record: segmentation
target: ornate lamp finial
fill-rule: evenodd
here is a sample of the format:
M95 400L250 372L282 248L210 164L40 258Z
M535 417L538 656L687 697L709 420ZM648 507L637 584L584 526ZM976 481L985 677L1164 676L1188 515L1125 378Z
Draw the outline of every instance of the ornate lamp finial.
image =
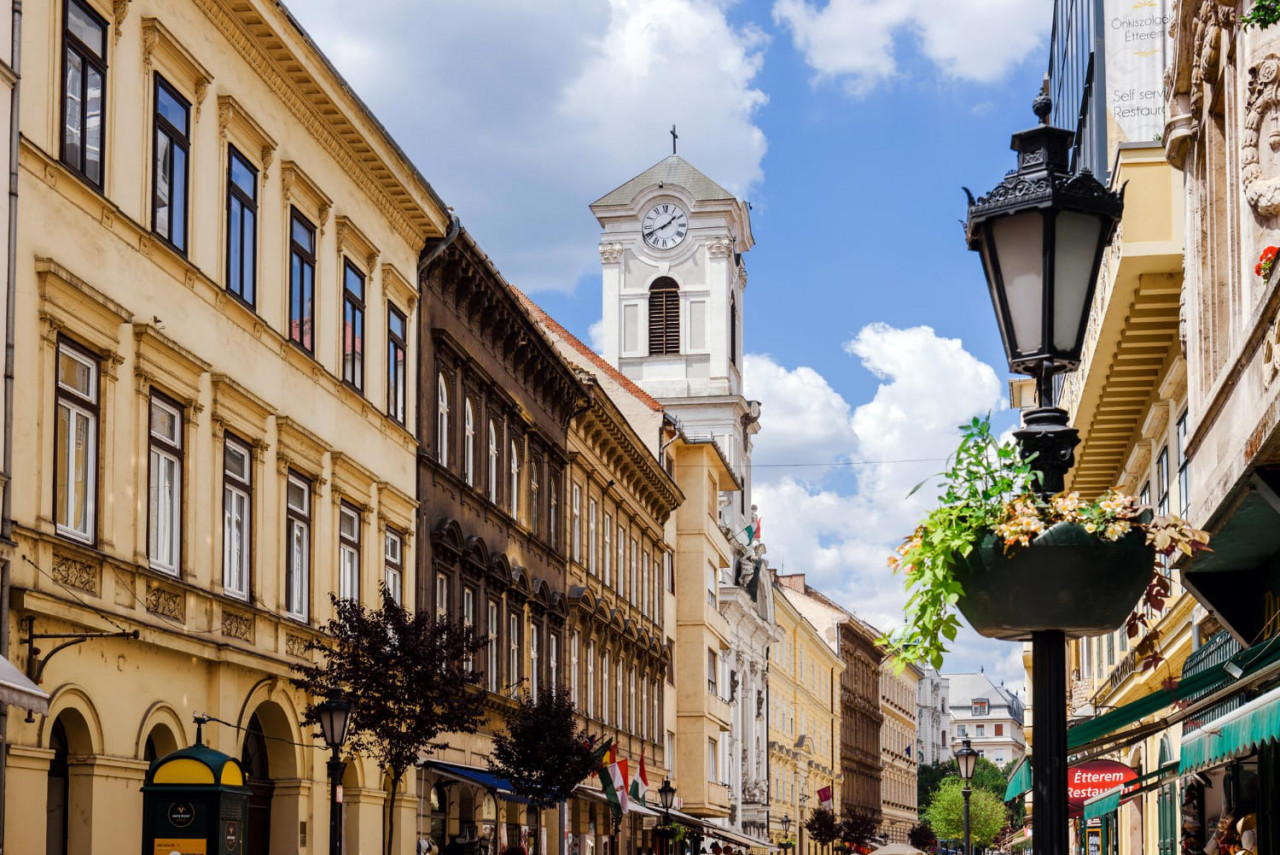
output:
M1042 92L1033 100L1033 111L1043 125L1047 125L1049 116L1052 110L1052 101L1047 93Z

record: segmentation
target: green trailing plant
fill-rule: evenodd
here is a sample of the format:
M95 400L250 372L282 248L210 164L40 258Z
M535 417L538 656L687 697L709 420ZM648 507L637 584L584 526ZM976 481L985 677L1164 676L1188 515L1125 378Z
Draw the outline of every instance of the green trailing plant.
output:
M908 597L904 610L904 625L878 640L891 654L898 673L910 663L926 663L940 670L948 644L955 641L960 625L957 605L965 592L956 574L958 560L968 557L984 534L991 531L1002 544L1005 555L1027 546L1057 523L1076 524L1102 541L1119 541L1135 529L1145 531L1146 541L1158 555L1191 554L1208 547L1208 535L1175 516L1146 517L1149 512L1136 498L1109 491L1091 502L1073 492L1044 497L1037 491L1040 475L1034 469L1034 457L1024 460L1015 442L1000 442L992 435L989 419L977 417L961 428L961 442L950 460L950 467L939 476L942 490L937 505L888 560L891 567L904 575ZM1169 589L1168 579L1152 567L1152 579L1126 623L1127 636L1135 639L1153 616L1162 612ZM1139 651L1148 669L1159 660L1158 645L1149 633Z
M1253 27L1266 28L1280 21L1280 0L1258 0L1250 10L1240 18L1241 24L1246 28Z

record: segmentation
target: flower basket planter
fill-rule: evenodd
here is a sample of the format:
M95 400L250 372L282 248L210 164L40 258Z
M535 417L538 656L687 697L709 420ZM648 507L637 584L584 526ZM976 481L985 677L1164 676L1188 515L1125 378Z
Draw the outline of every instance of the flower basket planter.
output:
M978 633L987 637L1012 641L1027 641L1036 630L1061 630L1070 638L1111 632L1123 625L1152 578L1155 550L1145 543L1147 533L1137 528L1113 543L1094 536L1077 523L1055 524L1025 547L1005 556L1002 542L990 530L982 533L970 555L956 560L955 577L965 589L956 606Z

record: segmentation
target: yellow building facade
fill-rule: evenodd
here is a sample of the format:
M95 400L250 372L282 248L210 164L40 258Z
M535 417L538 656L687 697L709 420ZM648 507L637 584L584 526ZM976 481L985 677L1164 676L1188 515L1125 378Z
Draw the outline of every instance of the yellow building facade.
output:
M141 784L150 759L193 743L195 712L214 717L204 730L206 744L244 760L253 794L246 830L247 852L325 852L329 813L323 747L300 722L306 702L288 679L331 612L330 591L374 605L382 583L414 606L416 406L407 381L415 372L418 256L426 240L445 233L445 206L282 7L271 2L58 0L26 8L19 190L22 213L17 256L16 399L23 402L14 437L14 547L10 650L52 696L48 716L8 718L7 852L117 853L141 849ZM347 851L376 851L382 834L383 786L375 765L353 761L345 778ZM414 793L410 782L395 807L401 850L412 848ZM108 633L64 649L46 635Z
M918 760L916 748L918 708L916 702L921 672L909 664L900 674L895 674L893 667L882 667L880 671L881 710L883 717L880 731L882 768L881 789L882 819L880 834L892 843L905 843L909 832L918 823L917 784Z
M771 646L769 665L769 757L771 781L770 805L771 835L775 841L783 839L782 819L789 817L794 823L791 831L800 854L819 852L822 848L801 829L816 808L824 807L838 814L842 813L841 774L841 710L840 681L846 664L797 608L784 582L774 581L775 618L781 638Z

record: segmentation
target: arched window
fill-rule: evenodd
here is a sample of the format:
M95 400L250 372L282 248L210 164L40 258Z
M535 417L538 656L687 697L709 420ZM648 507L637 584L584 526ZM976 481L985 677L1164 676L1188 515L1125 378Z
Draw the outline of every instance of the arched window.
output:
M498 457L497 434L494 423L491 419L488 424L488 496L491 501L497 503L499 478L498 473Z
M448 429L449 407L449 391L445 376L442 372L438 374L437 436L436 441L438 463L448 466Z
M675 280L668 277L658 277L650 287L649 304L649 355L679 354L680 350L680 302L679 287Z
M519 484L520 468L519 455L515 440L510 443L510 481L509 485L510 495L509 499L510 505L510 512L513 517L518 518L519 506L518 500L519 494Z
M464 453L464 478L469 486L475 486L475 435L474 412L472 401L468 398L465 403L465 430Z

